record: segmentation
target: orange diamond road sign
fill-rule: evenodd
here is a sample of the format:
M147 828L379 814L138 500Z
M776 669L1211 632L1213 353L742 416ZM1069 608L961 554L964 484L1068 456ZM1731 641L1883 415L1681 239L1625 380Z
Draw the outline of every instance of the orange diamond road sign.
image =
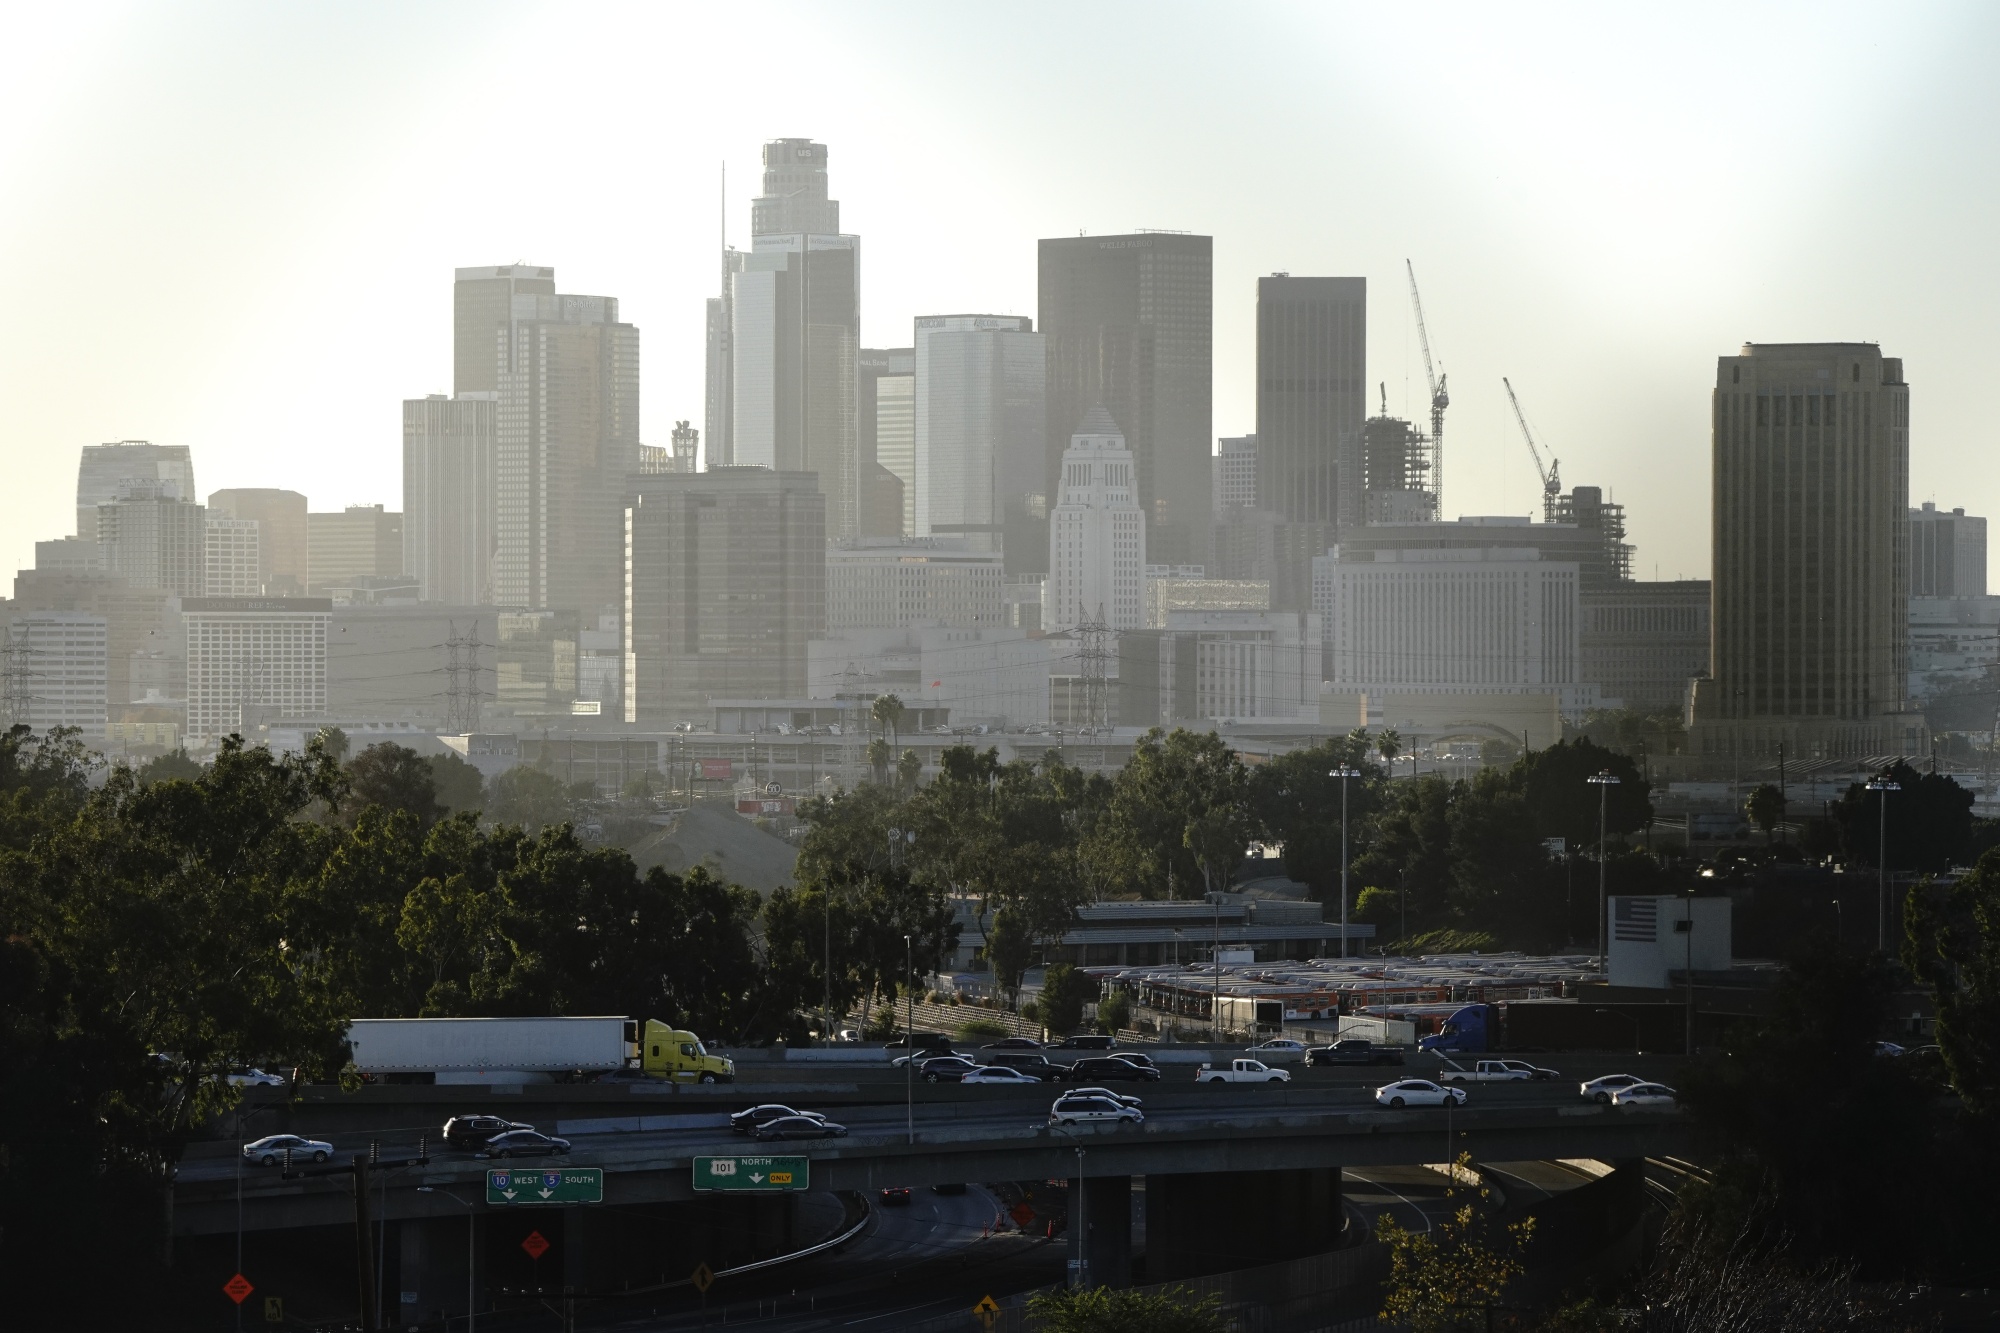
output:
M521 1242L521 1248L533 1259L538 1260L551 1248L550 1243L539 1231L531 1231L527 1237Z
M254 1286L239 1272L223 1285L223 1289L233 1302L239 1305L254 1291Z
M715 1280L715 1274L707 1263L703 1261L691 1275L691 1280L699 1292L705 1294Z
M1020 1226L1024 1227L1033 1221L1035 1214L1033 1208L1024 1202L1016 1204L1008 1215Z

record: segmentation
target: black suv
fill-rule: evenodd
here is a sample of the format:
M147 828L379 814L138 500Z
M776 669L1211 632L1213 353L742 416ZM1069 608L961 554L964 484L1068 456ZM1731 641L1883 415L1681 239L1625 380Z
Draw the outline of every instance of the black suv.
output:
M1152 1082L1161 1080L1161 1071L1156 1067L1141 1065L1116 1057L1090 1057L1077 1061L1071 1068L1068 1077L1070 1081L1081 1083L1124 1081Z
M1048 1082L1062 1081L1068 1077L1071 1071L1071 1066L1053 1062L1042 1054L1016 1051L993 1052L986 1060L988 1064L1010 1067Z
M494 1136L517 1130L532 1130L533 1126L493 1115L482 1114L453 1116L443 1126L443 1138L448 1146L459 1148L484 1145Z
M1116 1048L1116 1038L1108 1034L1073 1034L1049 1045L1044 1049L1099 1051L1108 1051Z

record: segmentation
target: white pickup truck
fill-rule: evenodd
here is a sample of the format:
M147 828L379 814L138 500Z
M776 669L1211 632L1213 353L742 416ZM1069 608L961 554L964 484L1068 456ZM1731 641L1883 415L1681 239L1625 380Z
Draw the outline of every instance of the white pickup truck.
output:
M1449 1059L1443 1059L1436 1080L1441 1083L1495 1082L1508 1081L1547 1081L1558 1076L1555 1071L1540 1068L1523 1061L1493 1059L1476 1061L1472 1068L1468 1069Z
M1289 1082L1291 1077L1288 1071L1272 1068L1257 1059L1239 1058L1231 1061L1227 1068L1219 1068L1207 1063L1200 1065L1196 1073L1196 1082L1206 1084L1239 1083L1276 1083Z

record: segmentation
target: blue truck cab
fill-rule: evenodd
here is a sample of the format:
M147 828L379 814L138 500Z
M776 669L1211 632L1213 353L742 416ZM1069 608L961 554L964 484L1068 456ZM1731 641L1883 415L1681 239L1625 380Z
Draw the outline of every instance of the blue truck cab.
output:
M1496 1005L1480 1003L1462 1007L1447 1018L1438 1033L1421 1038L1418 1043L1419 1051L1481 1053L1497 1048L1499 1035L1499 1011Z

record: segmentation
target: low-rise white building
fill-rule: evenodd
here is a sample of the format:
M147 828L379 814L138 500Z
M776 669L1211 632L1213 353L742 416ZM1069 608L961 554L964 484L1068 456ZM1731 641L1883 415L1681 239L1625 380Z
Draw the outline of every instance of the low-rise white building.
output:
M995 722L1016 727L1050 722L1050 675L1076 646L1068 640L1031 637L1025 631L1007 628L929 626L899 629L855 630L809 642L807 650L808 696L815 698L894 693L908 705L947 708L954 722Z
M1199 719L1318 718L1322 685L1322 631L1317 614L1291 612L1176 610L1168 613L1164 629L1123 632L1118 639L1119 722L1128 726L1165 726Z
M187 739L195 743L210 743L244 730L246 710L259 717L308 718L324 716L327 706L327 654L332 602L324 598L187 598L182 605L187 644Z

